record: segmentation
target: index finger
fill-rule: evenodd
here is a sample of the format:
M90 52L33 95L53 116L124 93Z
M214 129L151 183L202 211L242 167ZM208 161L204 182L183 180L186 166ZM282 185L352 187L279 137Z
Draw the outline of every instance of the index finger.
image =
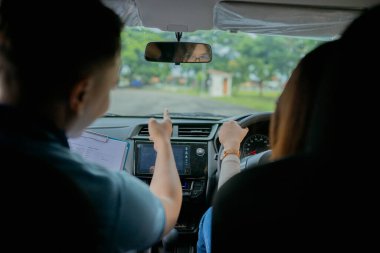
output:
M169 119L170 120L169 112L167 108L164 109L163 118L164 120Z

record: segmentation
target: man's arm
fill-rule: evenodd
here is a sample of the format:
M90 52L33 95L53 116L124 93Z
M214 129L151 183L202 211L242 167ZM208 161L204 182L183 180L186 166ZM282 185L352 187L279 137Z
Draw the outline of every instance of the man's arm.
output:
M154 143L154 147L157 153L154 172L150 187L151 191L159 198L165 209L166 220L164 234L165 235L173 228L177 221L182 203L182 187L176 166L170 141L172 130L172 124L166 109L164 113L164 118L162 122L158 122L154 119L149 119L149 128L150 138Z

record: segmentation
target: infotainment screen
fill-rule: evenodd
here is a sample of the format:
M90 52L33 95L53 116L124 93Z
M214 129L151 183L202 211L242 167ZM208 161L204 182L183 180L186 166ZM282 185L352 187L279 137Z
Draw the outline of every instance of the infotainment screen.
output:
M156 153L153 147L153 144L147 143L138 143L137 146L137 153L136 174L151 174L154 172L154 168L156 157ZM172 147L177 168L179 175L191 175L190 162L190 145L185 145L173 144Z

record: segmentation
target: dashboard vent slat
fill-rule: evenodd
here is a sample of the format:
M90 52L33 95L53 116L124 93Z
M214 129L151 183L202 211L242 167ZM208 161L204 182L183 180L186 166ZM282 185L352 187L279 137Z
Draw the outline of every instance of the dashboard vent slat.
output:
M140 136L149 136L148 126L143 126L140 130L138 134Z
M207 137L210 135L212 128L212 126L210 125L178 125L178 137Z

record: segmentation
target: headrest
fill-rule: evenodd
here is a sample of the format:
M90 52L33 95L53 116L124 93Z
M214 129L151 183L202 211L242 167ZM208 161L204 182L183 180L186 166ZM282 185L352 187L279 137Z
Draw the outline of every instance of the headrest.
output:
M309 130L307 150L315 154L336 156L338 153L344 156L361 153L368 156L368 148L374 140L377 135L379 125L372 121L373 115L378 115L376 102L379 98L376 90L380 84L378 63L376 63L380 58L380 38L376 35L380 28L380 5L364 13L349 26L339 40L334 42L335 48L324 63L324 69L315 101L314 109ZM319 53L317 48L314 53Z

